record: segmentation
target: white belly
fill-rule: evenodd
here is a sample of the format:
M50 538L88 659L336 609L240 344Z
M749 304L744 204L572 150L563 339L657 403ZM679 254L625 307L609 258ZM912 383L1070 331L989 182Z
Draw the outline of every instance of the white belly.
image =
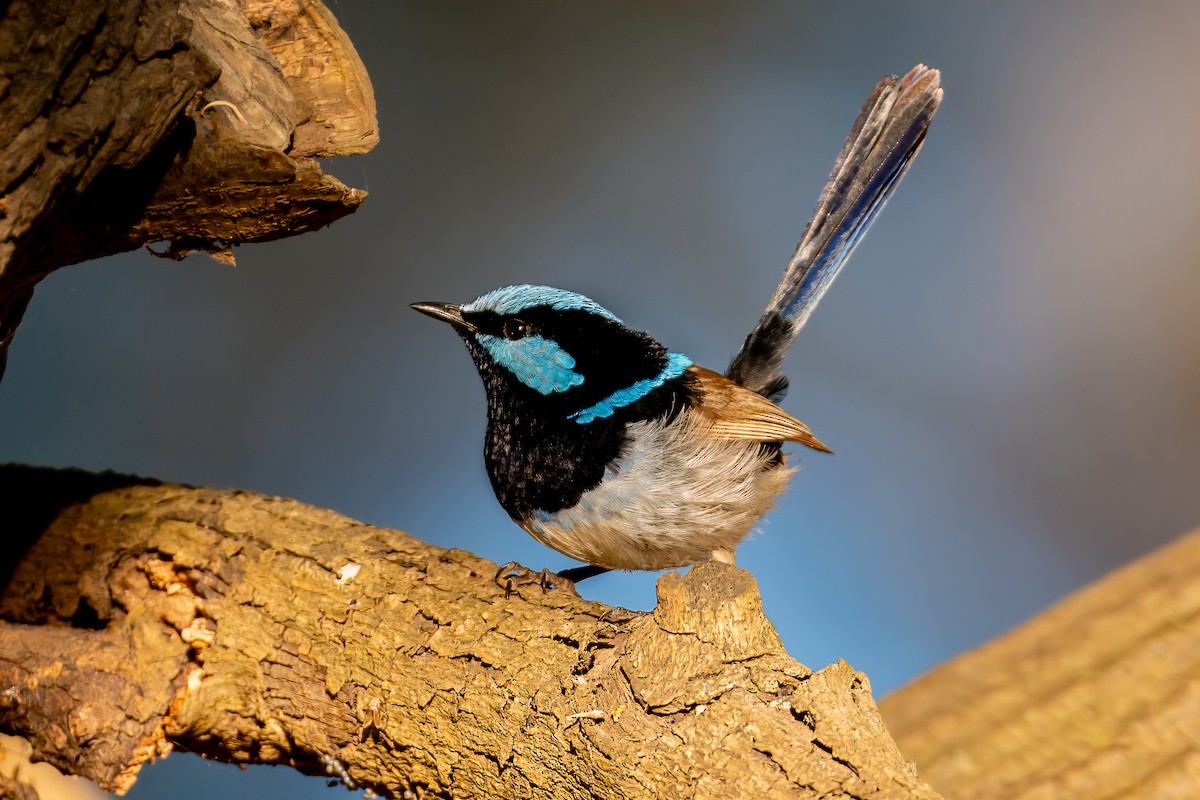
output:
M705 423L687 412L669 424L656 421L630 424L628 441L599 486L584 494L575 506L551 514L537 513L522 526L540 542L579 561L615 569L659 569L686 566L714 557L730 561L735 548L784 489L795 470L782 465L770 466L773 457L755 442L706 439L704 435Z

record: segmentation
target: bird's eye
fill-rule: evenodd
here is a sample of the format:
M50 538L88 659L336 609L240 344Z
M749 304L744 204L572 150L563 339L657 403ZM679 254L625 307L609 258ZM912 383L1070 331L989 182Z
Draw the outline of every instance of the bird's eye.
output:
M511 340L521 339L529 334L529 328L527 324L519 320L506 320L503 326L502 333L505 338Z

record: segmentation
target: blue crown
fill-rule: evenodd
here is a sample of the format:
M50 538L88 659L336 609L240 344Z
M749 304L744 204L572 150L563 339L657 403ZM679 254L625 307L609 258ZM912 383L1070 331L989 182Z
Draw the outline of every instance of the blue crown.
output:
M584 310L619 323L622 322L615 315L586 296L548 286L520 284L502 287L490 291L461 307L464 312L490 311L505 315L517 314L529 308L544 306L556 310Z

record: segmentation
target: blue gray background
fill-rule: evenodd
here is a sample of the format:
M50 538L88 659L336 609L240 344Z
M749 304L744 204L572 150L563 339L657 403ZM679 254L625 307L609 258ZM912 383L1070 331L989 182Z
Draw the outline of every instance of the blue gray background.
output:
M801 453L805 469L759 535L739 551L792 655L816 669L842 657L867 673L880 696L1031 616L1071 591L1200 524L1200 272L1198 264L1200 5L1185 2L843 3L335 3L330 6L357 45L375 84L383 141L373 154L326 165L371 196L357 214L315 235L237 250L236 269L197 256L178 264L138 252L60 271L42 284L18 334L0 393L0 459L118 471L289 496L493 559L560 568L570 563L517 530L494 502L481 462L484 394L462 345L450 331L406 308L411 300L466 300L501 283L547 283L585 293L700 363L722 369L770 296L854 116L878 77L922 61L942 69L947 99L914 168L808 326L788 363L793 388L784 405L838 452L832 457ZM177 755L147 770L129 797L315 797L329 794L322 782L277 769L237 770ZM584 595L633 608L653 607L655 574L616 574L587 582Z

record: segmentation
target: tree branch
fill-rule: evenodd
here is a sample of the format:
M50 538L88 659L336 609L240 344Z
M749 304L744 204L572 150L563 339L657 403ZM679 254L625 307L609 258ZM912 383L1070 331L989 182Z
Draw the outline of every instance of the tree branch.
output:
M815 673L786 655L748 572L714 563L659 579L659 605L652 614L631 612L540 589L507 599L493 580L497 566L467 553L429 546L398 532L371 527L292 500L9 466L0 470L8 508L24 497L58 497L27 516L29 526L51 519L32 543L0 599L0 727L31 739L36 757L120 791L130 787L141 764L177 745L223 760L286 764L320 775L334 758L356 783L395 797L409 791L459 797L643 797L647 796L937 798L916 776L884 730L865 677L842 662Z
M906 753L920 764L922 775L951 796L984 800L1020 797L1073 798L1194 798L1200 780L1200 533L1194 532L1176 543L1120 569L989 644L945 664L882 702L884 714Z
M177 258L199 249L231 260L232 244L274 239L319 228L353 211L366 196L323 173L313 158L368 151L377 141L373 93L360 59L327 10L314 0L266 3L255 0L111 0L83 3L72 0L13 0L0 7L0 367L36 283L58 267L159 242L172 242L162 254Z

